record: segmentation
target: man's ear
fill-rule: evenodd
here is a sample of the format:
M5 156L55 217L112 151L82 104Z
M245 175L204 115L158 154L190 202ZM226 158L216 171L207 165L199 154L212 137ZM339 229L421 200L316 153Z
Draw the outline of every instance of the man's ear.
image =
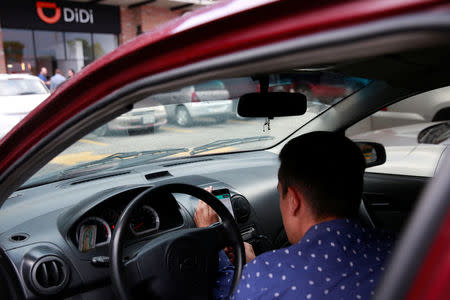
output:
M289 187L288 190L288 196L286 200L288 200L289 204L289 213L292 215L298 215L300 211L300 209L303 204L303 194L299 191L297 187Z

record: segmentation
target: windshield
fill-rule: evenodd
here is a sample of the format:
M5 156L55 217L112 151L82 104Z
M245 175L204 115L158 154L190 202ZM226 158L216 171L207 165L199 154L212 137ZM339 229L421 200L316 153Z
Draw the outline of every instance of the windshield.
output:
M262 118L243 118L236 113L240 96L247 93L261 92L260 77L247 77L216 79L149 96L134 104L133 109L91 132L56 157L28 181L25 186L36 185L106 170L125 168L157 160L169 160L214 154L270 148L283 140L299 128L346 97L368 84L369 80L344 76L327 72L297 72L266 75L269 80L268 92L280 92L303 93L307 98L307 112L300 116L276 118L269 120Z
M48 91L41 81L38 79L36 79L10 78L12 79L8 79L0 80L0 96L14 96L36 94L44 94L48 93Z

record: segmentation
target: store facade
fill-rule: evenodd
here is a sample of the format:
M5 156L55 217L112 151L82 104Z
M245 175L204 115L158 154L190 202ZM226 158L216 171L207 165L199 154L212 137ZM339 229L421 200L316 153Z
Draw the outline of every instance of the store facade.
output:
M4 64L3 71L0 66L0 73L28 73L36 75L42 67L47 67L49 77L55 72L56 68L60 69L65 76L70 68L77 72L86 65L118 47L121 28L120 8L115 6L89 4L77 2L67 2L26 0L0 1L1 42L3 46L3 63L0 56L0 64Z

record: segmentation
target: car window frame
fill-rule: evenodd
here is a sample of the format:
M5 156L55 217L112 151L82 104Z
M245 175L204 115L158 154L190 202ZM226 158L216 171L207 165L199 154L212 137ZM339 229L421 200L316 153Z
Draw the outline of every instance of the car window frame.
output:
M423 43L429 44L430 40L442 44L438 23L443 28L449 28L447 15L432 13L416 16L406 15L399 18L405 20L393 29L389 19L374 23L358 24L357 29L353 26L336 29L328 32L320 32L315 35L279 41L259 47L242 50L218 57L209 58L163 72L129 83L99 99L52 129L44 131L39 135L35 135L36 143L26 151L22 150L25 145L19 145L22 149L13 153L0 163L0 199L0 206L22 184L32 175L68 146L102 124L131 109L130 104L135 102L138 95L161 92L212 78L234 76L262 71L278 70L284 66L292 66L293 60L311 64L328 61L324 58L343 61L345 57L358 58L356 54L348 49L360 48L360 56L365 57L395 49L411 49ZM320 128L314 121L312 126L304 126L291 136L293 137L309 129ZM418 29L422 30L428 27L435 35L417 33ZM413 44L398 43L406 37L415 42ZM39 109L25 119L36 119L35 115L40 113ZM14 128L7 136L16 135ZM279 151L283 144L273 148ZM379 25L387 22L387 28ZM109 60L108 55L100 60ZM71 90L71 86L67 84L66 89ZM58 93L64 94L65 88ZM377 44L383 47L373 47ZM342 128L342 124L337 125Z

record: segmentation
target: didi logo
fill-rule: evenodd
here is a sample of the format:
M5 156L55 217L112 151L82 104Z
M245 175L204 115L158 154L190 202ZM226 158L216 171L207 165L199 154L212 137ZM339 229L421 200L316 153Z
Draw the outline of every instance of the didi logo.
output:
M53 24L59 21L61 17L61 8L57 7L56 3L41 2L37 1L36 4L37 13L40 19L46 23L51 24ZM54 14L52 17L48 17L44 12L44 8L48 9L52 9L54 10Z

